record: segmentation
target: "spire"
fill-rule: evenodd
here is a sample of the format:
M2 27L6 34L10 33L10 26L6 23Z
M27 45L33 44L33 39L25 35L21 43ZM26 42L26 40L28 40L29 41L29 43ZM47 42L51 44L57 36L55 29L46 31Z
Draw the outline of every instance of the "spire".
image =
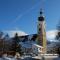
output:
M40 11L40 16L42 16L43 12L41 8Z
M40 17L38 17L38 21L44 21L44 18L42 9L40 9Z
M44 0L40 0L40 16L44 17L44 12L45 8L44 10L45 2Z

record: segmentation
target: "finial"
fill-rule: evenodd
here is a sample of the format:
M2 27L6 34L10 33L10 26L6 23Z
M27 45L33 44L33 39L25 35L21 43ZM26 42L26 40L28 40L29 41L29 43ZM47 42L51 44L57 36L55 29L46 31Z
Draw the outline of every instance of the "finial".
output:
M40 15L44 14L43 13L41 8L40 11Z

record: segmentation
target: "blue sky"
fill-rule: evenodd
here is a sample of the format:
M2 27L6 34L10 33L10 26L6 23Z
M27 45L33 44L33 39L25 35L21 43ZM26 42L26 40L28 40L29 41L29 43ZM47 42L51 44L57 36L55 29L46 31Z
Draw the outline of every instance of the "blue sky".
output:
M39 14L41 6L42 5L40 0L0 0L0 30L4 30L2 31L7 30L15 30L16 29L21 30L29 34L37 33L37 21ZM56 29L56 27L58 23L58 22L60 19L60 0L43 0L44 2L43 6L44 8L44 12L46 23L46 31L52 30Z

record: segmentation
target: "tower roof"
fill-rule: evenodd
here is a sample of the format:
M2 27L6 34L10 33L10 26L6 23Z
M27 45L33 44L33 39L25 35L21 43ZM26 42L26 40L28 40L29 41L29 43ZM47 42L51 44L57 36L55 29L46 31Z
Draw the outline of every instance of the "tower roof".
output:
M44 21L44 18L42 8L40 11L40 17L38 17L39 22L40 21Z

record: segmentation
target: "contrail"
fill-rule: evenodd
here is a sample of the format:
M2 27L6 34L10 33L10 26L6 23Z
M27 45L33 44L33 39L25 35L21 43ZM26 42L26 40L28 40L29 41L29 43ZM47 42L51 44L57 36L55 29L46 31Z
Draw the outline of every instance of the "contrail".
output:
M26 14L28 13L35 8L41 3L39 2L32 7L27 10L23 13L17 16L15 20L11 22L14 24L15 23Z
M19 20L21 18L23 18L21 17L28 13L35 8L40 4L42 6L39 7L44 8L44 2L47 0L40 0L39 2L27 10L23 13L17 16L15 20L14 19L15 22ZM41 2L42 3L40 3L40 2Z

